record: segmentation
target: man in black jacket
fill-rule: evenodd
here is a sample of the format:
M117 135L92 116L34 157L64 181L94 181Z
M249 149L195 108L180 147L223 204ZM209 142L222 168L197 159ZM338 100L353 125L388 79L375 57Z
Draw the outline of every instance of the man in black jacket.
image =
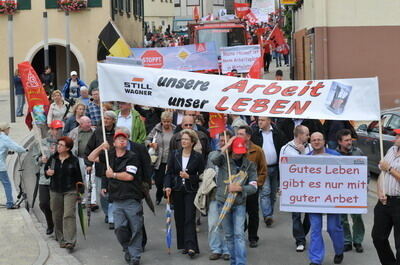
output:
M276 200L276 194L279 184L279 156L281 148L287 143L286 135L274 125L269 117L259 117L257 126L253 127L252 141L263 149L266 159L268 171L268 176L260 192L260 204L266 226L271 228L273 221L274 204Z
M141 188L141 184L143 176L143 171L140 165L138 155L126 149L129 143L129 138L127 134L121 131L117 131L114 136L113 149L109 151L109 167L106 171L106 180L103 184L103 188L107 189L110 198L113 202L115 223L116 228L115 233L125 252L125 259L131 265L139 265L142 251L142 246L143 210L141 202L143 198L143 193ZM105 142L95 149L87 158L93 162L99 162L106 164L105 153L101 151L109 149L109 144Z
M319 120L311 119L295 119L287 118L285 119L280 119L278 123L277 124L278 128L283 131L287 139L294 139L294 134L293 136L294 129L296 126L301 125L305 126L309 129L309 133L310 135L314 133L315 132L319 132L323 134L324 134L324 129L322 124Z
M114 229L114 225L112 215L112 205L109 210L109 202L107 198L101 192L101 185L102 179L105 175L105 167L100 163L94 163L95 166L96 184L96 191L100 199L101 207L105 215L105 222L109 223L110 229ZM115 131L116 114L112 111L106 111L104 114L104 122L107 142L111 145L113 144L113 138ZM94 132L87 144L85 152L85 157L89 156L92 151L99 146L104 142L101 125ZM93 162L85 159L86 171L92 171Z

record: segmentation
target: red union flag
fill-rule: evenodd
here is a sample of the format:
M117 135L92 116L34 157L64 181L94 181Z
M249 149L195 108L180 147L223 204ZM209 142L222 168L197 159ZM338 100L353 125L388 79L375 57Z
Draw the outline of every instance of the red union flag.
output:
M164 65L164 59L162 54L155 50L151 50L144 52L141 58L143 65L143 66L147 67L158 68L162 68Z
M278 53L287 54L289 53L288 45L286 44L282 30L276 26L275 26L270 35L268 39L270 40L272 45L276 50Z
M250 4L248 3L234 3L235 13L238 18L242 18L246 16L250 11Z
M261 70L263 66L262 62L263 62L262 58L260 57L255 60L246 77L248 78L257 79L261 79L262 76L261 71Z
M224 131L225 129L225 119L223 114L219 113L210 113L209 126L209 127L210 136L213 138L218 134Z

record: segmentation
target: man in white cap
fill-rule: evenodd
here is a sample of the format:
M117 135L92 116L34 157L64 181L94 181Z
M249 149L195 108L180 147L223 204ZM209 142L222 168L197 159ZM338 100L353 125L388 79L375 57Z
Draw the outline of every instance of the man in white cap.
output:
M8 176L7 172L6 159L9 151L14 151L20 153L26 152L26 149L16 143L8 136L10 129L9 123L5 122L0 122L0 180L2 183L5 190L6 198L7 199L6 206L7 209L16 209L13 200L11 183Z
M65 100L75 99L80 97L80 88L83 86L87 87L87 86L83 81L78 78L78 74L76 71L72 71L70 74L70 78L67 79L62 90L62 93L64 97Z

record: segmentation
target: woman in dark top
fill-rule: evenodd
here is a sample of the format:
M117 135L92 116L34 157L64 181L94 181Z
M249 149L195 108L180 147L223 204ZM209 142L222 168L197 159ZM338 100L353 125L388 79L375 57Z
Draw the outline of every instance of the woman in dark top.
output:
M82 182L82 178L78 159L72 155L73 141L70 137L63 136L58 139L56 153L49 158L45 166L45 174L47 178L51 178L50 187L50 201L56 238L59 243L61 248L73 249L76 242L76 208L77 194L76 187L78 182Z
M178 249L183 249L183 254L187 254L192 257L199 252L196 230L195 217L195 212L194 199L199 186L199 176L203 173L205 165L201 154L193 150L194 145L198 142L197 134L192 130L186 129L180 132L182 149L173 151L168 159L168 164L165 179L165 190L168 197L172 194L172 198L174 206L174 212L177 235L177 243Z

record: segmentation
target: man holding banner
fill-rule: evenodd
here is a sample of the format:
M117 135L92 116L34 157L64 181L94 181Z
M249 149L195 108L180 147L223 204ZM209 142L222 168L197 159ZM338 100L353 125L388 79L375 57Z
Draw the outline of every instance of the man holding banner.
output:
M325 253L324 244L322 234L322 219L323 215L320 213L309 213L309 217L311 226L311 232L309 252L309 257L311 261L310 265L321 265L323 261ZM333 243L334 248L335 252L334 260L334 264L341 264L343 260L343 256L344 236L343 229L340 218L340 214L327 214L327 229ZM310 140L313 151L308 154L311 155L336 156L340 154L334 150L329 149L325 147L325 140L323 134L319 132L314 132L311 136Z
M379 199L374 210L374 223L372 233L373 242L378 254L381 263L385 265L388 264L399 264L400 260L400 252L399 248L400 244L400 181L400 129L396 129L392 131L397 134L394 144L387 152L383 160L379 164L379 166L382 171L378 181L378 193ZM389 243L388 239L392 229L394 227L394 235L396 250L396 257L394 254Z

